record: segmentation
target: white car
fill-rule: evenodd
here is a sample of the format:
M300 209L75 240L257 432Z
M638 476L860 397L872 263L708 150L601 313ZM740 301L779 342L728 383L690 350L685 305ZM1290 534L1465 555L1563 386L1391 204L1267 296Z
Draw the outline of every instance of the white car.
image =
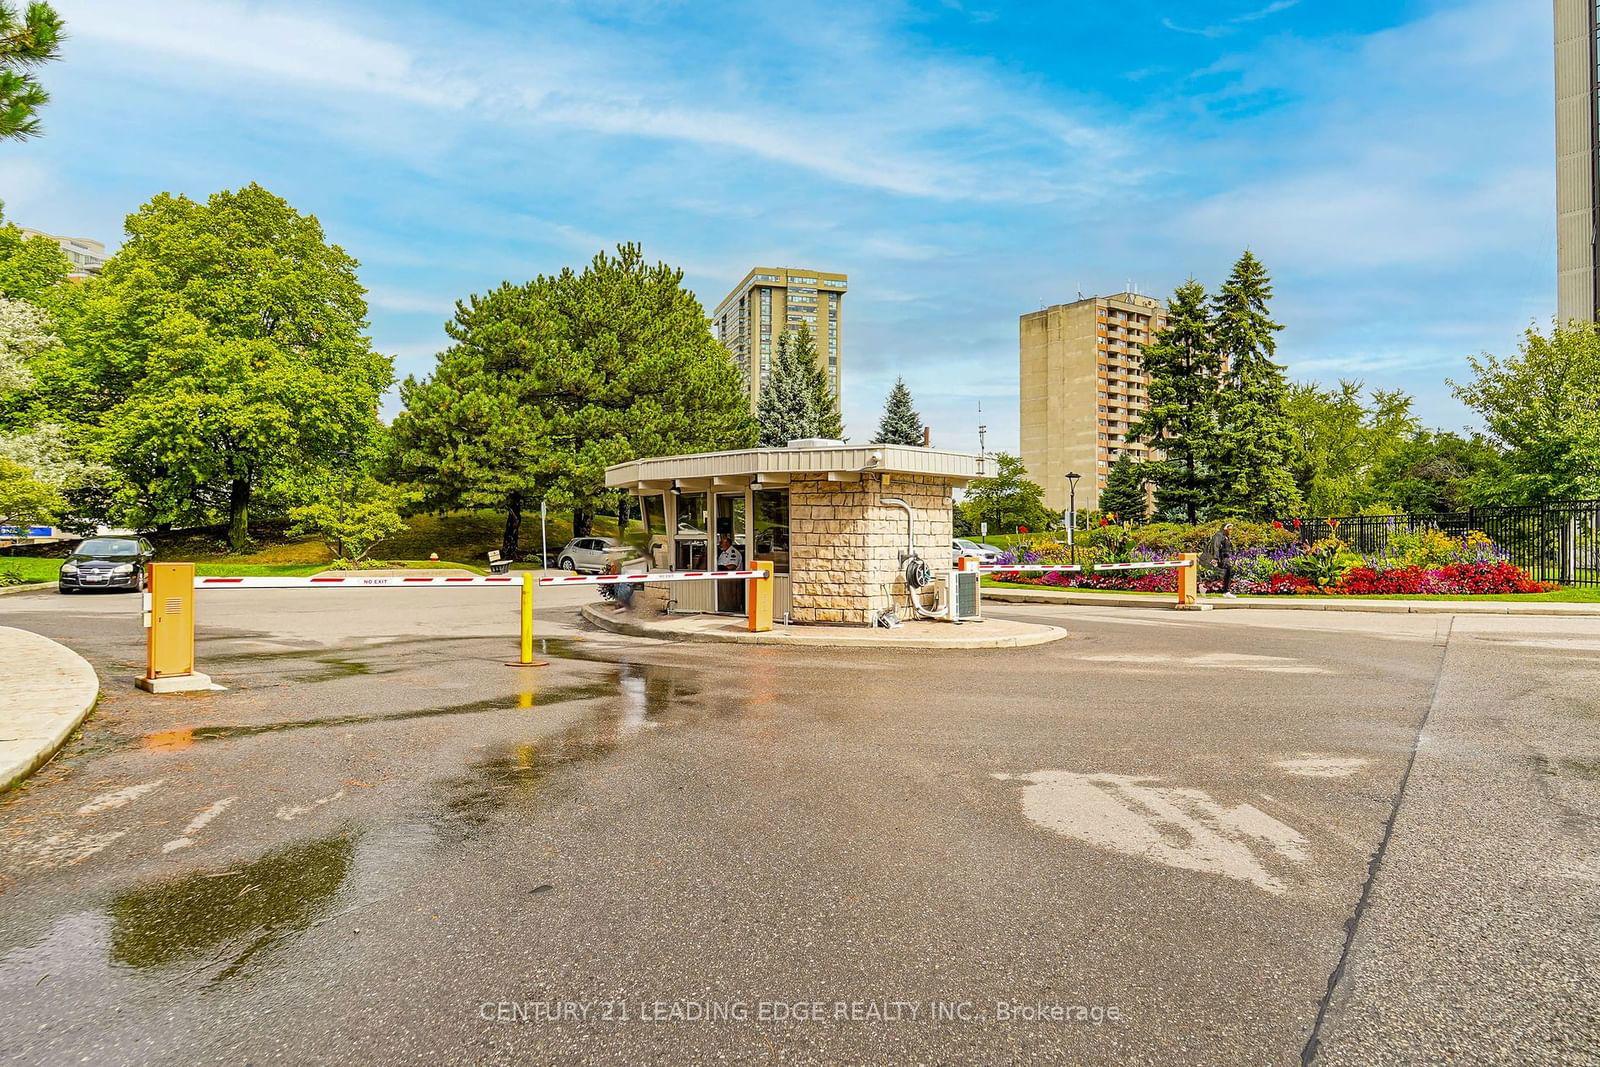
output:
M1002 551L992 546L982 544L966 539L954 539L952 544L953 554L953 562L958 561L964 557L976 557L982 566L997 563Z
M613 562L619 563L629 555L629 550L614 537L576 537L559 551L557 565L559 569L570 570L582 573L607 573Z

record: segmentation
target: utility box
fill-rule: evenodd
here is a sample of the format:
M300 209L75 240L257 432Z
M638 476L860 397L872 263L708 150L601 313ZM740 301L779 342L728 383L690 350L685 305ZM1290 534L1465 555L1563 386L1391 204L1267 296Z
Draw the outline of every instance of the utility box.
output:
M195 565L191 563L149 563L147 567L147 591L144 595L144 621L147 628L147 670L144 676L136 680L139 688L156 693L177 692L212 688L209 677L195 672L194 627Z
M981 621L981 573L974 570L959 569L948 573L947 595L949 599L950 617L956 622Z

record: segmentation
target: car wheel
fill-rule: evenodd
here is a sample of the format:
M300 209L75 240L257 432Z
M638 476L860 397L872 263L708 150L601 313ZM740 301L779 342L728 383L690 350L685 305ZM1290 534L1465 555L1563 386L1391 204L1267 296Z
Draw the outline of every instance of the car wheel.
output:
M558 569L576 571L576 568L573 561L570 557L562 557L558 562Z
M136 574L132 591L136 593L143 593L146 588L147 579L146 572L141 568Z
M67 595L76 591L68 586L58 584L58 593L62 595Z

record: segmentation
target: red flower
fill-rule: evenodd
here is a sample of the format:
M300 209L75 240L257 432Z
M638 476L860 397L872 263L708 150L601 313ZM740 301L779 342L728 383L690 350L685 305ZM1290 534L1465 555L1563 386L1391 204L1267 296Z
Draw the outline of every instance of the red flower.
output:
M1099 524L1103 527L1110 525L1110 520L1108 518L1102 517Z
M1292 523L1293 527L1298 530L1302 527L1302 521L1298 518L1293 518Z
M1280 530L1284 528L1283 523L1278 520L1273 520L1272 524L1273 528Z
M1336 518L1328 518L1328 524L1331 529L1335 529L1340 525L1340 521Z

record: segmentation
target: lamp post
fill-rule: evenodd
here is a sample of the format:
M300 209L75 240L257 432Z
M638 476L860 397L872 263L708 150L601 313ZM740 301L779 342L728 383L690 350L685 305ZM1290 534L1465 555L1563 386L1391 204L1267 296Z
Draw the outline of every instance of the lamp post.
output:
M1080 477L1079 473L1069 471L1064 475L1069 483L1069 505L1067 515L1067 537L1072 563L1076 563L1074 536L1076 515L1075 500L1075 490L1077 481Z

